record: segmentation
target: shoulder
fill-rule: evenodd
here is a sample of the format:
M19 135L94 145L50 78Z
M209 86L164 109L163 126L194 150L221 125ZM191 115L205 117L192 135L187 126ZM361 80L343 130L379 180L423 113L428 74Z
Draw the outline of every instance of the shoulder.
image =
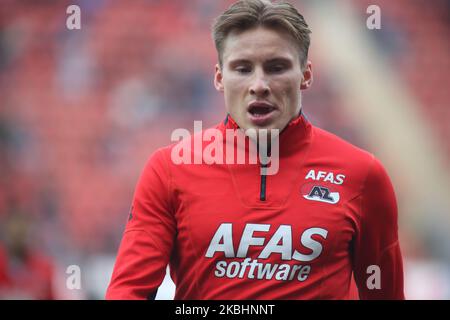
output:
M349 198L365 193L370 192L385 186L391 186L389 177L381 161L371 153L354 145L347 141L329 132L313 126L313 136L311 149L309 157L319 168L323 168L341 175L345 176L344 184L351 195Z
M344 158L347 162L356 163L370 165L374 159L374 155L367 151L355 145L332 133L320 128L312 126L313 134L314 150L319 153L326 153L333 156L337 158Z
M180 129L177 133L172 135L172 140L174 142L164 147L158 149L151 155L151 160L156 161L164 161L168 164L176 166L182 164L193 164L203 160L203 152L206 146L208 146L212 141L216 142L224 140L224 132L223 123L220 123L214 126L200 130L202 131L194 132L193 134L186 129Z

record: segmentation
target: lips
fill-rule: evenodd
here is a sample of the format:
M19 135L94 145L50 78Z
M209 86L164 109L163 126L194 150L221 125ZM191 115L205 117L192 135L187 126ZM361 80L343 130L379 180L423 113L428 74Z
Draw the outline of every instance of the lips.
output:
M267 114L276 109L276 107L268 102L256 101L251 103L248 106L248 112L253 115L262 115Z
M269 123L273 119L278 108L274 105L268 102L262 101L255 101L248 104L247 112L251 121L256 125L261 126Z

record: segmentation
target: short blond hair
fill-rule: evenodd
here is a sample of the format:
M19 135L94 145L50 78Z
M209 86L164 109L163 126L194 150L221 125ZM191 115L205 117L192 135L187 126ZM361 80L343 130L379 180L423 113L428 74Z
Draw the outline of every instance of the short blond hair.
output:
M230 6L228 9L215 19L212 29L212 35L218 55L219 64L222 68L222 58L224 47L224 43L229 33L233 31L242 32L256 27L261 26L273 29L279 29L291 35L295 40L300 51L300 62L303 68L307 61L310 42L310 30L303 16L297 10L294 6L286 2L279 2L275 3L267 0L239 0Z

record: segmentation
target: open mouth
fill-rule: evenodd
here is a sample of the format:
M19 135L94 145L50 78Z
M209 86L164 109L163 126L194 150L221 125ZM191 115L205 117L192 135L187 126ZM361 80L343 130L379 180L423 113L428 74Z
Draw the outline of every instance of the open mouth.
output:
M263 103L255 102L248 107L248 113L253 117L258 118L262 118L269 115L271 113L276 109L275 107L267 103Z

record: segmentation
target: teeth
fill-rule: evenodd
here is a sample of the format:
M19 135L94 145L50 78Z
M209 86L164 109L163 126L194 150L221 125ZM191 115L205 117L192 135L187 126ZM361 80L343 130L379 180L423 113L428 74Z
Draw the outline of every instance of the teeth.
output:
M256 118L265 116L265 114L260 114L254 113L256 114L252 114L255 118L256 116Z

